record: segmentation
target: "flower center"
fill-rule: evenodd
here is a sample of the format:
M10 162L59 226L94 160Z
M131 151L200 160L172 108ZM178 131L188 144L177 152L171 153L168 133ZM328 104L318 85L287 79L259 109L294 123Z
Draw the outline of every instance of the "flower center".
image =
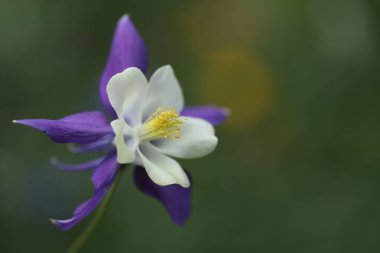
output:
M150 115L148 119L145 122L140 129L139 135L142 140L150 140L162 138L167 138L176 139L180 137L180 132L183 125L186 119L182 117L177 113L175 108L169 109L165 109L159 107L154 113Z

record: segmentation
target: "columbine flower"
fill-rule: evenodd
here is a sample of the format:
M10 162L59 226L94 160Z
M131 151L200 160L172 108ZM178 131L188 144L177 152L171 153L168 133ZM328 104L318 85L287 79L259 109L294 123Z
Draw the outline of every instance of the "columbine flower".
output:
M68 171L80 171L95 168L91 179L94 185L94 193L92 197L78 206L75 210L72 218L64 220L51 220L54 224L64 231L70 229L92 212L105 196L113 183L122 164L135 164L134 179L137 187L145 193L161 201L168 211L173 221L178 224L183 224L190 214L190 198L191 190L189 176L173 158L196 158L206 155L214 150L217 143L217 139L214 134L214 126L224 121L228 112L222 108L212 106L196 107L184 107L184 100L180 86L170 66L163 66L154 73L148 82L143 73L147 67L147 55L144 42L128 16L124 16L118 21L108 61L102 76L99 89L101 101L110 115L114 120L109 122L101 112L96 111L79 113L61 118L57 120L35 119L18 120L13 122L33 127L43 132L52 140L59 143L74 143L80 145L70 146L70 150L75 153L82 153L100 150L109 150L108 154L101 158L80 164L70 165L53 160L52 163L59 168Z

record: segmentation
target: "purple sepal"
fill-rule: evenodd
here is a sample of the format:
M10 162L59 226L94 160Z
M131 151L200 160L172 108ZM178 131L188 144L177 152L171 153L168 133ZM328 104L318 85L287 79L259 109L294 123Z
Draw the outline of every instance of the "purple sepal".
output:
M103 150L107 150L113 148L112 141L114 138L114 132L110 134L105 136L99 139L89 143L80 145L69 145L68 147L69 151L76 154L79 153L86 153L94 151Z
M210 123L215 126L220 124L223 123L230 113L228 109L226 108L214 106L194 106L192 107L186 107L181 111L181 115L186 116L200 118L206 120Z
M59 143L74 143L85 144L99 139L106 135L114 132L101 112L83 112L62 118L58 120L40 119L32 119L16 120L13 122L32 127L43 132L52 140Z
M108 120L106 118L102 112L96 111L89 111L87 112L82 112L66 116L60 119L60 120L64 121L82 123L99 125L100 126L108 126L109 124Z
M125 15L120 18L120 19L115 30L113 39L107 63L102 75L99 88L100 96L102 102L106 109L112 116L116 117L116 114L109 101L106 91L106 87L111 77L129 67L136 67L145 72L147 67L148 61L147 50L143 39L135 27L129 16Z
M161 201L167 210L173 222L179 225L183 225L190 215L191 203L191 193L192 187L184 188L179 185L160 186L154 183L149 177L143 167L136 166L134 172L134 180L137 187L143 192ZM191 180L191 175L187 172L187 173Z
M82 163L78 164L66 164L59 161L55 158L51 158L50 160L51 164L60 169L65 171L72 172L77 172L87 170L94 168L100 164L104 159L104 157L99 158Z
M51 220L53 224L57 226L60 229L65 231L70 229L90 214L98 205L105 196L115 179L118 171L119 166L116 159L116 152L112 152L103 160L95 170L93 174L91 179L93 183L94 187L94 193L92 197L78 206L75 210L72 218L64 220Z

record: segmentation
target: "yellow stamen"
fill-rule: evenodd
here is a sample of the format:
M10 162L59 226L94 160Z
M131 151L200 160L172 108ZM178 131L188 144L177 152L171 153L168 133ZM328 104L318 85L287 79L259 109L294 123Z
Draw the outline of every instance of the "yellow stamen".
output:
M180 137L180 132L183 125L184 125L185 119L186 118L182 117L177 113L175 108L169 109L165 109L159 107L145 122L142 127L140 134L140 137L144 140L149 140L163 138L167 138L176 139Z

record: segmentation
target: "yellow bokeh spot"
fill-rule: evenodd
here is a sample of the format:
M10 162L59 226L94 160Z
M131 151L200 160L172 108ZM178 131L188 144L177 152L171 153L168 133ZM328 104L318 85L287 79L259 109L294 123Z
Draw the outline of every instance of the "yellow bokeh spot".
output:
M237 47L235 48L222 48L211 51L202 55L199 77L198 77L202 103L206 104L213 103L229 107L231 110L231 116L227 123L229 127L240 128L248 128L254 126L271 114L274 105L275 97L275 93L271 79L266 69L247 47Z

